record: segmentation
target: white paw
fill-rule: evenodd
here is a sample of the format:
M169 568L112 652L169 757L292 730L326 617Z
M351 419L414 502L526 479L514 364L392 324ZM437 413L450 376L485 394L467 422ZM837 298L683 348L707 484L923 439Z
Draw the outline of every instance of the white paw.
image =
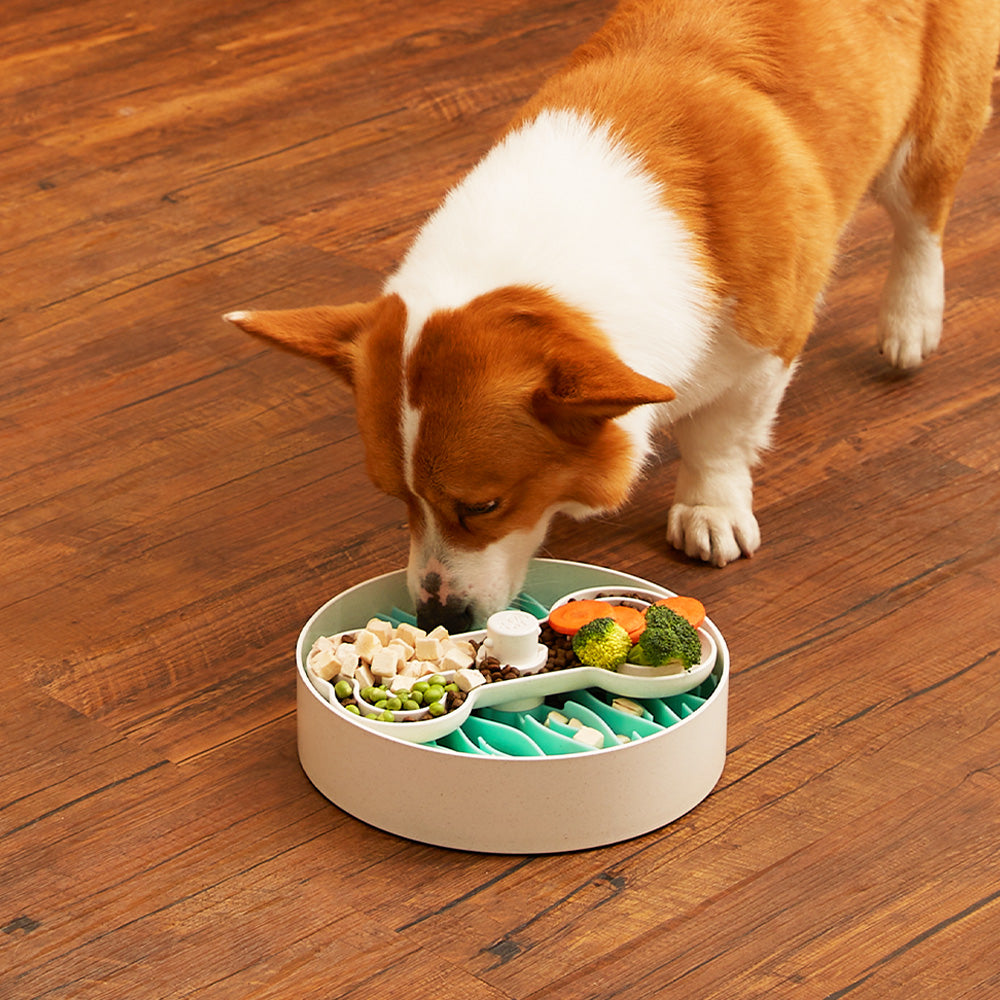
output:
M908 310L885 310L880 314L878 334L880 350L890 364L899 369L904 370L916 368L939 346L942 328L942 314L939 309L919 310L912 308Z
M752 510L717 506L674 503L668 514L667 538L670 544L690 556L720 567L745 555L750 557L760 544L760 531Z
M944 275L940 247L936 241L928 235L913 241L902 249L894 248L889 275L883 292L878 324L878 347L891 365L900 369L911 369L919 366L939 345L943 322L944 300Z

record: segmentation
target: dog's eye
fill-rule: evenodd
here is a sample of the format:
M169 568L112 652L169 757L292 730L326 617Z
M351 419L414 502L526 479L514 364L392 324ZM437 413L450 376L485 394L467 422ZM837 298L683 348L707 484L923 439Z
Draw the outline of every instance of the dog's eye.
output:
M497 498L492 500L480 503L466 503L459 501L455 501L456 513L459 521L465 528L467 519L485 515L495 512L500 507L500 500Z

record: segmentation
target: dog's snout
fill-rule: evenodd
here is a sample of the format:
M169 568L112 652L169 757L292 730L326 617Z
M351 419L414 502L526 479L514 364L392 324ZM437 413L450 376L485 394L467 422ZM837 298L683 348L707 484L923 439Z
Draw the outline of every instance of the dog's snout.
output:
M472 606L450 598L444 603L435 597L417 604L417 623L420 628L429 631L438 626L443 626L452 634L469 631L473 628L474 622Z

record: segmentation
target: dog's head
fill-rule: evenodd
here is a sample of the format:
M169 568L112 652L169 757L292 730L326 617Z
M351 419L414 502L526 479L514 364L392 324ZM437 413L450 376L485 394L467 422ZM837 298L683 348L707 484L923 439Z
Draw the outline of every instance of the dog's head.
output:
M510 286L478 297L460 308L434 311L423 321L414 321L398 294L341 307L233 313L226 317L245 331L326 363L353 388L368 472L376 487L406 502L411 536L408 581L421 625L445 624L452 631L469 629L508 604L522 584L528 563L557 511L583 516L618 506L625 499L642 459L631 436L615 421L636 406L672 400L673 390L634 372L618 358L591 320L544 291Z

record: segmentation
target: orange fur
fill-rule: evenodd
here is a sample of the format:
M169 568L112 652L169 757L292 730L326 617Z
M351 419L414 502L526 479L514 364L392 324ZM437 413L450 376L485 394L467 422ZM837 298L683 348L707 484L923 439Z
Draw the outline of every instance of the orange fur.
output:
M625 500L633 475L634 457L626 435L610 420L637 405L673 399L672 390L632 371L614 357L591 320L539 290L507 288L479 297L458 311L436 313L428 320L408 365L409 400L421 411L423 432L415 445L414 487L439 515L441 532L459 548L478 547L515 530L528 530L556 502L567 501L589 507L616 506ZM497 514L476 519L474 532L462 526L456 513L457 504L474 505L500 496L510 499Z
M631 154L685 234L684 248L707 285L697 292L713 311L714 330L681 330L678 335L704 338L691 355L710 360L688 378L676 433L682 461L667 536L679 548L720 565L759 545L750 474L795 360L814 324L815 308L833 267L839 238L866 190L881 198L894 222L893 256L879 320L879 343L893 365L912 368L936 347L944 305L940 241L958 176L985 121L1000 29L1000 2L982 0L624 0L606 23L526 105L507 134L521 133L543 112L571 112ZM481 610L506 598L479 578L490 572L461 554L486 553L516 587L517 571L556 509L580 512L611 509L624 501L641 464L639 439L618 420L635 407L672 400L673 390L626 367L594 318L538 287L498 287L455 308L433 310L410 331L404 299L394 294L340 308L233 314L230 318L247 331L324 361L353 386L370 475L378 487L407 501L413 538L431 542L411 555L411 590L440 611L447 591Z
M913 131L917 153L907 168L916 204L936 233L942 232L955 181L984 122L1000 17L996 0L934 4L921 0L873 0L867 3L729 0L625 0L601 30L575 52L565 70L548 81L522 111L513 128L549 107L583 111L606 123L664 184L664 198L690 228L716 287L735 300L734 325L745 340L790 361L798 355L813 325L815 306L833 265L839 235L902 136Z

